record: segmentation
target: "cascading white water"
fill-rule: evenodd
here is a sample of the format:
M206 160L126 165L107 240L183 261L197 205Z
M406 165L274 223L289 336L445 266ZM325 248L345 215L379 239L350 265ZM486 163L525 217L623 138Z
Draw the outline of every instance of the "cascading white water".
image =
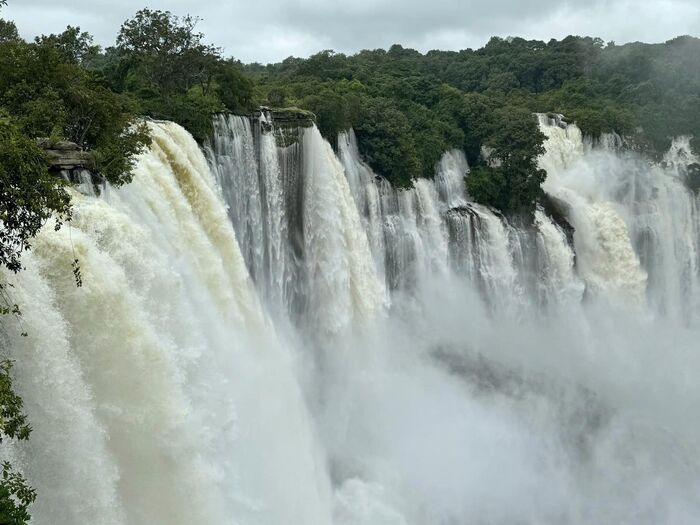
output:
M308 281L309 322L313 329L334 332L369 321L379 313L384 297L381 283L376 276L367 237L361 226L360 218L341 164L335 156L329 144L323 140L319 131L314 127L303 132L305 193L304 198L304 225L305 253Z
M575 255L573 249L569 246L564 232L539 208L535 213L535 224L537 228L537 250L541 257L540 266L542 274L538 280L543 291L542 300L547 301L552 301L554 305L559 307L576 305L580 303L584 290L584 284L576 274L575 263Z
M588 173L604 177L617 140L602 141L598 149L585 143L576 127L543 121L544 132L551 137L542 165L550 172L546 188L565 209L555 218L538 209L531 229L516 228L488 208L469 202L462 179L469 169L462 153L450 152L437 164L435 181L420 180L411 189L395 190L361 161L353 131L339 135L338 152L378 273L392 292L390 316L367 333L321 343L328 349L311 390L335 485L335 521L344 524L401 524L469 522L601 523L687 521L700 504L685 486L697 486L696 465L685 452L676 459L663 459L670 440L690 449L699 429L683 419L681 409L699 396L689 377L673 385L663 378L680 374L688 360L698 361L692 350L694 335L685 328L675 334L675 348L662 366L652 372L659 341L675 321L640 317L600 302L582 303L585 285L594 297L645 305L647 266L628 225L638 210L627 208L618 191L596 190L571 174L572 166L587 165ZM315 133L313 147L305 142L302 156L325 151L321 170L303 170L304 185L323 171L328 185L340 171ZM321 202L313 190L302 215L333 216L348 202L343 197ZM321 298L324 307L349 308L342 292ZM325 235L324 221L304 226L304 236ZM559 222L562 216L574 225L573 245ZM631 447L639 462L628 463L623 452ZM672 415L662 407L672 398L675 408ZM660 381L667 396L655 396ZM666 430L653 430L662 419ZM307 240L308 257L315 245ZM664 505L649 503L664 497Z
M450 209L466 205L467 201L466 196L465 177L469 171L468 163L465 154L461 151L457 150L453 150L446 153L442 158L436 167L435 182L436 187L442 201Z
M554 206L536 210L533 225L516 226L493 210L470 201L463 180L469 169L463 152L447 152L437 165L435 179L415 181L411 189L395 189L362 161L353 131L339 135L337 156L315 127L296 128L264 115L257 119L219 115L205 157L184 129L169 123L151 123L154 146L140 158L132 185L97 195L75 195L76 216L70 229L43 231L25 261L28 270L13 279L17 301L26 312L21 326L5 320L4 340L16 361L17 384L35 430L30 441L7 450L40 493L33 515L37 523L153 524L190 523L396 525L472 523L617 524L693 523L700 511L700 424L692 415L700 399L694 372L700 364L698 352L698 200L685 185L688 167L695 162L687 139L677 139L662 166L621 150L619 136L590 144L575 126L540 116L548 151L539 161L549 174L545 186ZM76 288L69 263L78 256L84 287Z
M31 447L53 442L38 454L25 453L24 471L43 497L34 510L34 522L39 524L112 523L144 524L211 523L331 523L323 461L296 382L294 356L278 341L257 301L230 222L204 157L190 135L174 124L149 124L154 141L150 151L140 159L131 185L117 192L108 188L102 199L75 195L75 220L57 234L49 227L38 236L28 269L18 280L22 287L18 300L26 312L28 339L20 346L13 344L14 357L24 362L17 372L38 378L19 382L30 420L36 421ZM69 263L75 256L80 260L83 286L76 287ZM58 387L52 392L34 386L43 376ZM29 365L42 362L49 355L51 360L35 369ZM58 408L50 418L44 414L53 406ZM53 360L55 368L39 375Z
M83 375L79 361L72 351L68 324L57 306L56 292L40 273L36 256L28 253L23 260L26 268L20 279L13 279L13 298L24 310L22 319L6 323L3 327L2 349L9 349L16 362L13 370L17 390L21 395L33 429L32 438L25 447L14 446L13 463L20 466L33 485L43 495L31 509L36 523L89 523L112 525L125 523L125 516L118 492L119 471L116 462L107 450L109 437L96 414L97 403ZM26 338L19 335L25 330L31 331Z
M619 208L607 193L606 182L601 180L603 166L587 162L589 158L600 154L584 155L584 146L580 132L575 125L564 127L545 124L546 117L540 116L542 129L547 137L548 150L539 163L549 173L543 189L568 204L570 220L575 229L576 250L581 273L589 286L601 296L618 298L640 304L643 300L647 277L634 250L627 226Z
M575 241L580 270L590 287L606 296L614 295L641 304L647 301L661 314L687 322L698 322L700 313L697 302L700 283L700 269L698 265L700 231L697 198L684 184L684 171L697 160L693 155L687 138L676 139L665 159L665 166L654 164L638 155L618 149L619 139L603 137L602 147L594 147L584 141L576 125L560 126L547 122L547 117L541 115L542 129L548 138L548 148L540 163L549 173L544 189L568 204L569 218L576 230Z
M207 150L210 162L229 205L230 215L236 230L246 232L240 239L251 272L272 308L286 306L303 310L303 320L310 329L333 333L373 317L379 310L383 301L381 282L377 279L367 239L362 228L350 185L337 158L315 128L299 130L295 138L304 155L291 160L291 165L285 166L289 147L281 146L278 153L275 129L259 129L256 137L247 117L219 116L216 120L215 141ZM296 233L302 240L297 242L301 253L295 255L292 236ZM246 187L242 179L255 179L252 190ZM290 202L291 213L285 213L285 202ZM300 281L291 286L285 286L291 280ZM299 179L304 182L300 189L296 184Z
M253 278L259 283L259 289L270 305L280 303L285 296L285 284L288 276L285 270L287 257L284 240L286 236L279 161L274 137L270 134L263 134L261 138L262 143L258 153L253 137L253 132L249 119L230 115L218 115L215 119L215 141L205 150L209 159L216 159L210 164L229 207L230 218L239 233L241 244L246 250L244 254Z

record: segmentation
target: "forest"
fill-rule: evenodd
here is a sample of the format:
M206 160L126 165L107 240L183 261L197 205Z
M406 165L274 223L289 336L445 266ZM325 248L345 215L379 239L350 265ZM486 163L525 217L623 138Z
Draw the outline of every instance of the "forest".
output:
M363 159L380 175L399 187L410 186L413 179L433 176L435 165L445 151L456 147L465 151L472 171L466 179L470 197L509 216L530 218L540 197L545 173L536 163L546 144L534 113L561 113L594 140L603 133L614 132L626 138L628 146L659 158L675 135L700 136L700 39L682 36L661 44L632 43L621 45L590 37L570 36L560 40L543 41L495 37L477 50L419 52L399 45L347 55L326 49L308 58L290 57L278 64L243 64L208 42L197 26L197 17L144 8L122 24L113 46L102 49L83 28L69 26L62 33L37 36L32 42L22 39L13 21L0 19L0 270L21 272L21 256L39 230L51 219L58 230L71 220L71 204L65 181L51 173L39 138L52 144L69 140L91 155L90 170L115 186L129 183L137 156L150 144L143 118L170 120L183 125L202 145L211 137L213 115L224 111L247 116L260 106L311 111L323 136L334 146L339 132L354 128ZM29 438L32 429L12 388L10 361L0 361L0 441ZM0 480L0 523L25 524L35 493L6 462ZM5 284L0 283L1 314L20 315ZM81 283L76 265L76 285Z
M12 21L0 21L0 114L4 119L5 133L16 133L32 139L69 140L94 153L93 169L112 183L127 182L131 159L149 141L137 123L140 116L174 121L186 127L201 144L207 141L212 129L211 115L220 112L248 114L261 105L273 108L297 108L314 112L319 130L333 145L339 131L354 128L362 154L376 172L398 186L409 186L415 177L432 177L434 166L444 151L458 147L466 152L472 171L467 181L472 198L510 215L531 214L545 173L535 165L545 143L532 113L559 113L578 125L586 135L594 138L608 131L625 136L629 145L657 157L667 150L673 135L697 136L700 123L700 40L686 35L662 44L607 44L598 38L570 36L561 40L542 41L494 37L480 50L418 52L395 45L388 50L365 50L350 56L326 50L305 59L291 57L278 64L245 64L226 56L197 30L198 18L144 8L123 24L113 47L102 49L94 44L91 34L71 26L60 34L43 35L30 42L22 41Z
M584 134L594 138L605 132L615 132L626 137L630 145L656 156L666 151L673 135L698 135L700 120L700 39L682 36L663 44L606 44L598 38L570 36L560 41L530 41L519 38L492 38L482 49L454 52L433 50L425 54L396 45L386 50L365 50L351 57L326 50L307 59L290 58L277 65L251 64L244 69L255 82L256 102L273 106L290 105L312 110L323 134L331 142L340 130L354 127L363 155L376 172L398 185L408 185L414 177L430 177L442 152L451 148L463 148L473 169L467 181L472 198L508 213L529 212L536 201L543 176L536 168L536 159L542 150L544 137L539 134L533 112L557 113L578 124ZM484 147L502 163L494 168L484 156Z

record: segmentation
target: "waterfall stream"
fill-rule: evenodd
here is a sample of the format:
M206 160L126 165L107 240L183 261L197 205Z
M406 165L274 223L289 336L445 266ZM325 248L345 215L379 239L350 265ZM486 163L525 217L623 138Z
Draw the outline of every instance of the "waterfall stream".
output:
M700 513L700 420L696 415L700 392L694 372L700 368L700 200L684 184L688 165L697 162L685 137L677 138L663 162L655 163L621 146L619 136L589 142L574 125L542 115L539 123L548 140L540 164L548 173L544 188L557 211L538 207L532 225L512 224L496 211L471 201L463 183L470 169L462 151L445 152L432 179L417 180L411 189L395 189L362 161L353 130L340 134L336 154L315 126L289 129L271 119L218 115L213 139L202 151L186 130L172 123L150 122L154 145L139 158L132 184L89 196L73 191L75 218L56 233L48 223L24 258L25 272L7 278L24 317L3 320L2 341L16 363L13 373L34 431L28 442L2 448L39 492L31 520L38 525L174 525L179 524L302 525L543 524L693 524ZM79 259L83 286L76 286L70 262Z

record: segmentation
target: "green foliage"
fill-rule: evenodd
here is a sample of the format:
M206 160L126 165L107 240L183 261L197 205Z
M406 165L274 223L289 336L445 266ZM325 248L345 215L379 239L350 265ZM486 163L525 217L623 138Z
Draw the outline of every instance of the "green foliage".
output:
M267 94L267 101L269 105L273 107L278 108L284 107L286 102L287 96L286 90L282 87L272 87Z
M185 92L197 84L207 94L220 59L220 49L203 43L203 34L196 31L199 18L190 16L178 17L167 11L151 10L146 8L137 12L134 18L125 21L117 38L116 50L129 60L130 68L140 76L139 80L144 81L154 87L162 94Z
M420 161L416 153L416 146L411 133L410 123L408 119L395 105L391 100L382 98L370 98L362 101L359 120L355 125L355 130L359 144L362 149L367 161L380 173L385 176L398 186L409 186L412 179L419 176L421 170Z
M31 427L27 424L26 417L22 412L23 404L21 398L14 392L12 380L10 373L13 365L12 361L6 360L0 360L0 444L7 438L13 439L24 440L28 439L31 432Z
M248 112L253 108L253 104L252 100L253 96L254 82L243 73L241 63L232 59L220 62L214 77L215 93L221 103L228 111L236 113L244 113ZM272 104L277 107L284 107L284 97L279 104Z
M446 150L461 146L464 140L464 133L452 119L442 119L424 105L414 102L401 105L403 112L408 119L415 151L419 165L417 176L431 178L435 171L435 166Z
M469 194L476 202L485 203L498 208L504 206L507 201L505 197L507 187L507 183L502 169L483 165L479 165L471 170L466 180L467 188Z
M0 523L11 525L24 525L30 520L28 508L35 500L36 494L21 475L13 470L9 462L3 462L0 478ZM31 432L31 428L27 423L22 410L23 406L21 398L14 392L11 375L12 361L6 360L0 360L0 444L4 440L8 439L27 440Z
M14 22L0 19L0 43L11 42L15 42L20 40L17 28Z
M0 480L0 523L10 525L24 525L30 521L30 515L27 508L36 500L36 492L31 487L27 485L26 480L18 473L13 470L9 462L5 461L2 465L2 472Z
M212 115L225 109L220 100L212 93L206 94L196 87L185 93L172 95L154 101L149 105L143 105L148 114L161 119L172 120L181 124L201 143L210 137L212 128Z
M76 60L83 60L75 49L66 44L70 39L63 36L42 37L37 43L9 42L0 45L0 103L19 125L21 131L30 137L49 137L76 142L81 148L95 152L95 162L92 169L113 184L118 185L129 180L134 156L149 142L142 127L136 126L138 133L128 131L137 121L136 112L137 104L131 97L111 91L100 74L86 69L79 64L67 60L68 48ZM83 43L91 40L77 29L69 33Z
M22 269L20 258L22 252L30 247L30 241L53 213L57 216L56 228L60 227L60 219L70 218L70 199L61 180L49 174L43 153L37 146L35 142L22 133L20 127L8 116L0 111L0 201L0 267L4 267L15 273Z
M204 35L196 30L199 18L188 15L180 18L167 11L144 9L137 12L133 18L124 22L117 38L116 48L107 50L100 67L114 89L132 94L139 102L139 108L142 113L156 118L176 121L186 127L198 141L202 142L209 137L212 129L212 115L218 111L247 112L252 110L253 84L242 72L240 63L232 59L222 60L220 48L204 43Z
M313 110L321 133L334 144L338 131L355 127L361 152L376 172L398 185L408 185L413 177L432 175L435 162L447 148L463 148L473 169L467 183L473 198L510 214L530 214L535 208L544 174L535 165L544 141L532 117L533 112L562 113L579 124L584 134L595 137L611 131L626 135L652 152L662 152L668 147L671 136L682 134L700 136L700 40L683 36L663 44L606 45L598 38L570 36L548 42L518 38L493 38L480 50L419 52L396 45L387 50L365 50L351 57L325 50L307 59L289 58L276 65L247 65L245 71L257 81L255 101L269 105L285 104ZM490 164L481 155L483 145L491 149L501 165Z
M93 151L94 155L94 171L98 173L113 185L118 186L131 182L137 155L141 153L151 141L148 129L144 123L129 124L121 133L114 133L106 140L97 145Z
M96 60L100 52L100 47L93 44L93 37L88 33L81 31L79 27L68 26L64 32L59 34L43 35L35 39L36 43L43 46L53 47L58 53L62 61L74 64L88 64L92 61Z
M467 189L475 200L512 214L528 215L532 213L540 195L540 187L547 173L537 167L537 158L544 153L544 136L539 130L535 116L527 110L515 107L501 107L491 113L490 129L483 139L483 145L489 150L489 165L476 170L467 177ZM486 180L489 176L494 180Z
M316 117L316 124L324 137L326 137L334 146L339 132L349 129L353 122L357 122L356 114L358 114L360 98L352 98L348 99L346 95L340 94L333 90L326 88L322 88L317 92L304 97L300 102L301 106L311 111ZM271 104L270 95L268 92L268 99Z
M700 194L700 164L694 163L688 166L688 171L686 175L686 181L687 185L696 195Z

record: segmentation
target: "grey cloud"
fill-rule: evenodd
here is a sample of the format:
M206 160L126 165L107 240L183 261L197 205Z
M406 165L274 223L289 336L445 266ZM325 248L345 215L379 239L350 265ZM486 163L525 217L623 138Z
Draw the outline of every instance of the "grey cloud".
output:
M10 5L2 11L2 16L15 19L24 37L61 30L67 24L78 25L94 34L99 43L107 45L113 42L121 22L147 3L152 8L167 9L178 14L189 13L203 18L201 28L211 42L224 47L226 53L246 61L277 61L290 55L305 56L322 49L352 52L367 48L387 47L396 42L425 51L432 49L458 49L481 46L493 35L515 35L546 40L572 34L584 34L622 42L638 40L647 41L663 41L678 34L700 34L700 2L694 0L589 0L584 2L569 0L440 0L267 0L263 1L177 0L73 0L61 3L50 0L10 0Z

